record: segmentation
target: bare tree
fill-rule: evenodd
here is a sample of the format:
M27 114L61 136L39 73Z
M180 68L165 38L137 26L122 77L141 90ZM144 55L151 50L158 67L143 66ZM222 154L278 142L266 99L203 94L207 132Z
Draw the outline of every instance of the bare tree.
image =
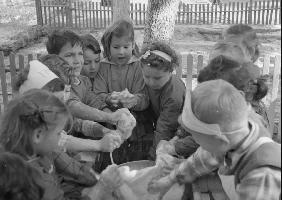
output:
M170 42L172 38L174 31L176 17L176 13L177 13L180 0L149 0L148 4L146 26L144 36L143 46L148 44L155 40L162 41Z
M120 19L132 20L130 18L130 0L114 0L112 1L113 5L113 17L114 21L116 21Z

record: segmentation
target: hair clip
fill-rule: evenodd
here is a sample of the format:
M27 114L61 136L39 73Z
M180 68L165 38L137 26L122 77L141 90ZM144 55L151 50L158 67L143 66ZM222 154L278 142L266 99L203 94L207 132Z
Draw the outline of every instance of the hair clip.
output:
M147 59L151 54L151 51L149 50L147 50L142 56L143 59Z

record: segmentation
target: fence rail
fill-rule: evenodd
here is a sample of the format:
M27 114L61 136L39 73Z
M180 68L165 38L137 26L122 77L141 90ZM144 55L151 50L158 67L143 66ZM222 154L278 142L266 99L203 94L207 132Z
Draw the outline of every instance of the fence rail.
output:
M271 25L281 24L281 8L280 0L271 0L273 1L264 0L260 1L251 0L244 2L231 2L227 4L179 4L179 8L177 14L176 24L212 24L216 23L223 24L236 24L240 23L249 24L254 24ZM53 27L67 27L84 29L93 28L104 28L112 22L113 18L113 11L111 6L105 6L99 2L82 1L74 0L63 1L43 0L38 0L36 3L37 16L38 24L43 25L47 25ZM134 23L141 26L145 25L146 17L147 5L139 3L130 3L130 16Z

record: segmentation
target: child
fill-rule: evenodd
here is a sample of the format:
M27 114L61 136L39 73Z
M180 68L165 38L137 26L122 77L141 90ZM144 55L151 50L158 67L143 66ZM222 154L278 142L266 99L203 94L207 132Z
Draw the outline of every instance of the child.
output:
M187 91L184 107L180 120L182 127L192 134L192 136L201 146L194 155L190 157L176 168L167 176L151 183L148 189L153 192L163 190L170 187L171 184L178 180L182 182L191 182L200 176L209 173L220 166L219 175L235 175L235 188L238 195L236 199L260 200L269 199L279 199L281 183L281 145L273 141L269 138L265 137L267 130L258 125L255 121L249 119L249 107L242 94L236 88L226 81L220 80L214 80L201 83L197 86L193 92Z
M223 40L215 44L215 45L210 54L210 60L220 55L223 55L228 56L238 62L255 62L258 58L260 53L259 50L259 43L258 38L253 28L247 25L239 24L238 25L234 25L228 28L223 34Z
M105 58L101 62L97 78L95 81L94 90L97 95L101 96L105 100L109 107L118 107L115 105L121 104L120 106L128 108L134 111L141 111L147 108L148 104L148 99L145 93L145 87L141 69L140 62L137 57L137 52L135 51L134 32L132 23L124 20L120 20L116 22L106 30L101 40L103 45ZM126 88L128 91L127 98L121 98L119 101L119 96L116 92L123 92Z
M7 151L19 154L41 172L42 179L44 186L44 192L43 199L64 199L64 193L61 188L57 179L53 162L53 152L57 152L61 150L58 144L60 140L61 134L70 117L70 114L66 106L56 97L46 91L35 89L28 91L21 96L10 101L1 125L0 142ZM96 184L92 189L88 189L86 193L82 193L86 197L81 197L77 199L103 199L102 197L109 194L114 190L119 187L122 183L117 167L113 165L106 169L101 175L98 181L94 179L95 181L84 185L89 186ZM99 178L93 171L89 170L89 177Z
M99 108L103 107L103 103L91 90L91 84L88 78L80 75L81 70L84 62L83 57L83 51L82 49L83 45L80 37L71 31L65 30L55 30L48 38L46 45L47 50L49 54L53 54L58 55L67 61L72 70L73 77L71 80L71 94L69 99L67 103L74 117L75 117L87 120L102 122L116 123L119 116L119 112L111 114L99 111ZM40 61L45 62L44 59Z
M31 166L26 162L18 155L7 152L0 152L0 200L41 200L43 196L44 190L43 186L41 184L42 180L41 180L40 172Z
M83 75L89 78L92 84L92 90L94 89L93 85L95 77L96 76L99 69L99 65L101 58L101 51L99 42L95 39L95 37L90 34L85 34L87 35L82 35L81 37L83 44L84 48L83 46L84 64L81 73L81 75Z
M72 132L82 132L83 134L92 138L100 138L104 136L104 138L100 140L91 140L81 139L65 135L64 140L64 144L61 144L69 151L113 151L114 146L118 147L120 142L120 138L118 138L118 134L110 134L104 135L107 133L114 132L93 121L84 120L76 119L75 117L74 122L72 129ZM51 92L63 100L64 90L65 84L58 76L48 69L48 67L44 65L40 62L36 60L32 60L29 64L22 72L18 74L14 89L21 94L28 90L36 88L40 89L44 89ZM51 57L53 61L60 60L61 58L55 55ZM64 68L57 62L55 63L61 67L56 66L58 70ZM51 68L59 74L53 67L55 65L50 65ZM63 76L62 74L59 75Z
M200 71L198 78L198 82L200 82L217 79L221 79L225 80L229 82L233 85L239 90L243 91L245 93L246 101L250 103L253 107L256 113L262 116L262 121L265 126L269 128L269 121L266 112L266 108L261 100L267 95L268 88L264 82L260 77L259 70L254 64L250 63L239 63L228 58L224 56L219 56L210 61L210 62L207 66Z
M134 29L132 23L125 20L119 20L107 29L103 35L101 40L104 50L104 58L100 63L100 67L94 82L94 92L106 102L106 106L102 109L108 112L111 112L119 108L128 108L133 114L136 117L137 125L128 141L117 151L114 154L115 162L119 164L130 161L146 159L148 155L148 145L143 142L146 138L148 133L151 133L152 126L147 120L142 111L148 107L149 101L147 94L146 96L145 86L143 78L139 59L137 57L137 52L135 46ZM150 143L150 138L148 142Z
M183 106L185 94L185 86L183 82L174 75L172 73L175 68L178 67L178 58L175 51L168 45L164 43L160 42L155 42L144 49L143 56L141 56L142 69L143 73L144 80L147 88L150 100L150 108L151 116L153 120L155 129L154 131L155 135L155 139L154 142L156 147L160 140L169 140L174 137L176 132L179 125L177 121L178 117L180 114ZM155 147L152 151L155 152ZM152 155L153 159L156 156Z
M259 47L260 43L259 42L258 37L255 31L251 26L244 24L237 24L231 26L223 32L223 39L226 41L234 43L241 44L243 48L244 46L244 51L249 57L252 62L256 62L260 54Z

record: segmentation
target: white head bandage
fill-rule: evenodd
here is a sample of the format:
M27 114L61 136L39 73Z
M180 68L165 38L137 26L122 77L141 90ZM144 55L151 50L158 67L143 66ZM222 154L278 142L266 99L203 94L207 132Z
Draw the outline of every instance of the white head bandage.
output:
M58 76L51 71L50 71L48 67L43 64L39 61L38 60L34 60L29 62L30 67L27 79L20 87L19 89L19 93L23 93L28 90L38 88L36 89L40 89L43 87L49 82L54 79L58 78Z
M173 61L172 60L171 56L170 56L167 54L161 51L157 50L149 50L148 51L147 50L143 56L141 57L145 59L150 55L153 54L160 56L158 57L161 57L169 62Z
M183 111L180 117L180 121L183 126L189 130L194 131L198 133L209 135L221 135L222 133L218 124L207 124L199 120L194 114L192 110L191 91L189 90L186 91L186 96Z

